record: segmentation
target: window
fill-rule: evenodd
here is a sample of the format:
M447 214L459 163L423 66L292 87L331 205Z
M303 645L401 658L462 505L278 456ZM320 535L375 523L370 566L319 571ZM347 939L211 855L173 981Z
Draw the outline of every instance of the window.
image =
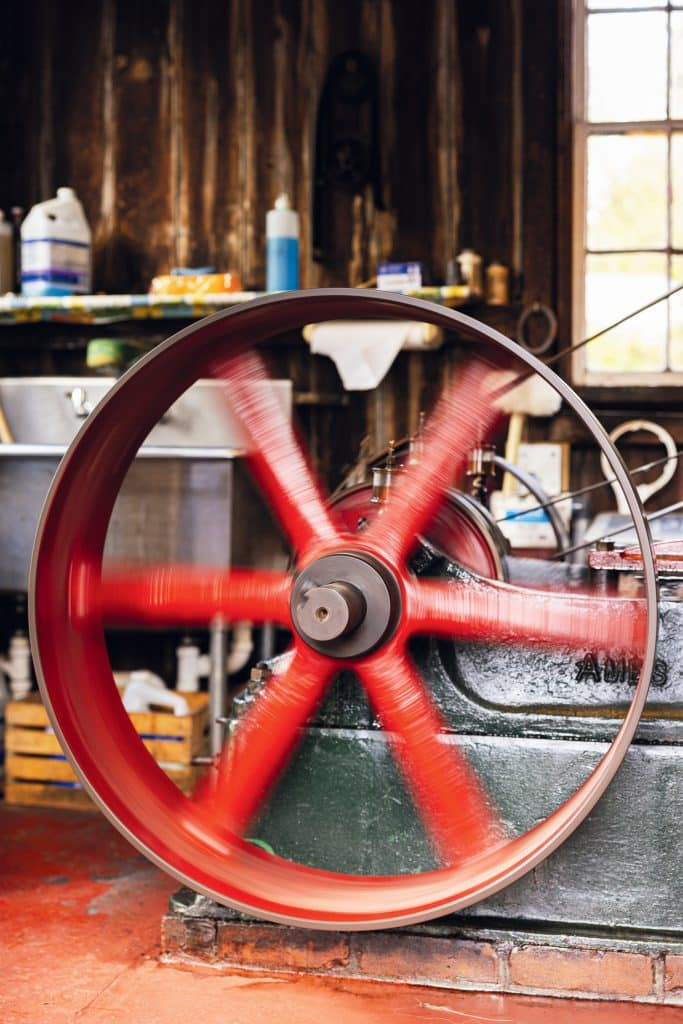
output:
M683 0L578 0L576 9L575 140L575 240L573 276L575 343L593 334L683 282ZM683 295L682 291L669 300L657 304L575 353L574 378L578 384L683 383Z

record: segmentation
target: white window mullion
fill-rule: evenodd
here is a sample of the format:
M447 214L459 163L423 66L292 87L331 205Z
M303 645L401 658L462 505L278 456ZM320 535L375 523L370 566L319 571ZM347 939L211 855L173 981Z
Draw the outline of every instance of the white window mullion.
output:
M614 295L614 274L624 274L625 291L646 292L662 278L664 295L672 278L673 229L671 203L673 185L672 132L683 131L683 120L672 120L672 4L609 7L596 3L589 8L585 0L574 0L573 77L573 227L572 256L573 344L585 339L588 259L590 254L594 274L605 274L605 325L595 324L595 309L601 315L602 290L593 291L591 329L607 326L612 318L609 295ZM636 23L644 38L651 38L650 50L645 46L643 64L655 68L658 49L664 45L664 13L666 28L666 73L664 85L659 74L651 80L666 88L666 103L658 92L633 95L635 113L667 115L655 120L588 121L589 89L599 89L590 107L597 114L628 115L631 90L624 89L612 102L601 63L592 83L588 66L588 29L590 16L603 15L591 46L593 59L608 47L607 18L615 17L615 32L621 27L632 44ZM631 369L622 371L588 370L586 348L576 351L572 363L572 377L578 385L682 384L683 373L672 373L672 320L669 302L659 315L644 315L641 333L631 336ZM634 169L634 181L640 181L643 199L653 205L635 207L623 189L624 180L618 169L621 156L629 162L620 166ZM592 136L659 136L661 140L624 142L588 145ZM598 192L588 192L588 156L603 175L594 182ZM595 227L590 229L592 250L588 251L588 202L597 201ZM658 12L658 19L645 19L626 26L625 18ZM620 203L633 214L633 220L614 219ZM662 203L650 186L662 175ZM633 366L634 356L652 369L647 373ZM665 370L654 370L661 356ZM613 270L607 258L614 255Z

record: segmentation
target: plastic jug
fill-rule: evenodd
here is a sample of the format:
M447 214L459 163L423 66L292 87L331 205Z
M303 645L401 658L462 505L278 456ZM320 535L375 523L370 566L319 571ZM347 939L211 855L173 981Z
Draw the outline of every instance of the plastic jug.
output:
M91 233L80 202L72 188L60 187L55 198L32 206L21 227L22 294L33 297L91 293Z

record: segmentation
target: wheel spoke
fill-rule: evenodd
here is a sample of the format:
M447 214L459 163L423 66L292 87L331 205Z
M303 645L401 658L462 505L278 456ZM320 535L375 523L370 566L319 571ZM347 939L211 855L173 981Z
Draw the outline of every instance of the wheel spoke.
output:
M406 627L409 632L446 636L461 640L502 641L517 644L539 644L552 647L566 645L597 650L614 649L641 651L644 647L647 629L646 603L642 600L528 590L500 582L476 578L472 582L408 580L406 602Z
M492 372L481 363L471 363L455 382L446 388L428 422L425 431L425 452L419 464L400 474L392 488L390 498L380 517L371 525L366 534L368 540L373 540L388 558L403 561L414 547L416 535L424 531L464 463L470 450L486 438L497 415L486 384Z
M403 774L428 833L444 866L478 855L503 841L505 836L502 824L481 782L464 755L454 744L445 741L445 725L425 690L422 682L407 655L393 644L358 668L358 674L386 730L391 734L395 758Z
M303 648L296 648L292 660L282 674L273 674L226 742L216 766L199 786L195 794L196 802L209 810L233 832L242 835L262 806L272 788L282 773L300 738L300 732L316 709L326 690L335 667L334 663Z
M93 602L84 599L87 589L75 584L73 591L81 608L81 614L87 616L93 610L101 611L105 624L138 624L146 626L166 626L210 623L217 615L228 621L246 620L257 623L265 622L290 623L289 600L292 583L291 577L281 572L200 567L177 564L151 566L117 566L105 569L99 586L94 580L89 587Z
M227 398L248 436L249 444L248 460L254 476L296 551L303 557L311 544L330 543L339 540L338 531L326 507L324 497L305 456L292 424L285 414L272 389L267 386L270 381L262 361L256 354L251 353L217 363L212 367L214 375L225 381Z

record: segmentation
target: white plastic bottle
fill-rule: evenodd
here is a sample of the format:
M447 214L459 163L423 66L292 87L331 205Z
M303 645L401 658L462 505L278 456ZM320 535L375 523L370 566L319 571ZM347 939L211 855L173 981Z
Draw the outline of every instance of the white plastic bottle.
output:
M87 294L91 292L91 234L82 206L72 188L60 187L55 198L33 206L21 225L21 264L22 294L30 297Z
M291 207L289 196L283 193L277 197L273 209L267 212L266 219L266 288L268 292L294 290L299 287L299 215Z
M13 289L14 278L13 255L14 257L13 235L13 231L12 227L5 218L4 212L0 209L0 295L3 295Z

